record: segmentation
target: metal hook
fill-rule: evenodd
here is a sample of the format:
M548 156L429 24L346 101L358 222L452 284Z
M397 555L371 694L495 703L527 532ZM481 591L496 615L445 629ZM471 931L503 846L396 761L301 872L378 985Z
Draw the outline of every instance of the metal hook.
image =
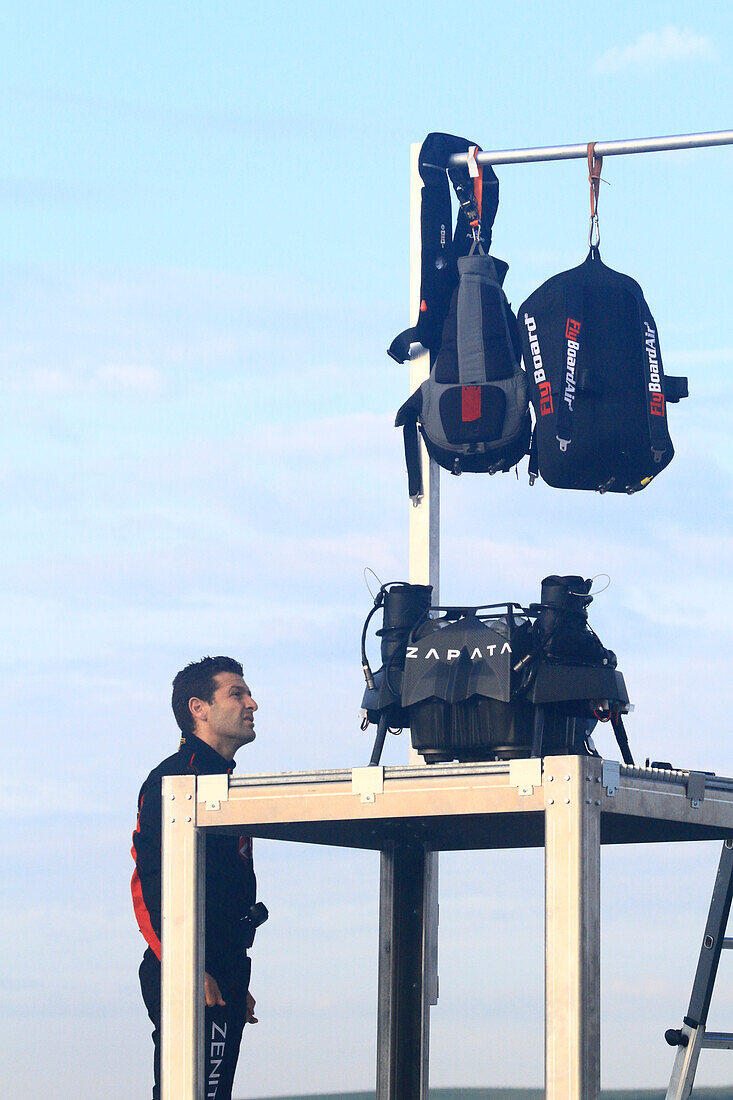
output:
M595 154L595 142L589 142L587 146L587 153L590 189L590 213L589 246L598 248L600 242L600 233L598 215L598 200L603 158Z

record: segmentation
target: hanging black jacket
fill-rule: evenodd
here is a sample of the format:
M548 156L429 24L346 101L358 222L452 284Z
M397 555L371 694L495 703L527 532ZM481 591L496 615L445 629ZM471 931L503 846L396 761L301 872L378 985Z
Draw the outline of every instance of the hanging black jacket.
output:
M161 894L162 876L161 857L162 835L161 792L163 776L176 775L203 775L231 773L235 765L197 737L188 734L177 752L158 765L143 783L138 800L138 820L133 836L132 856L136 864L131 883L134 910L140 930L154 956L161 960ZM251 837L208 834L206 838L206 969L219 983L233 963L244 955L247 930L242 920L256 900L256 882L253 865Z

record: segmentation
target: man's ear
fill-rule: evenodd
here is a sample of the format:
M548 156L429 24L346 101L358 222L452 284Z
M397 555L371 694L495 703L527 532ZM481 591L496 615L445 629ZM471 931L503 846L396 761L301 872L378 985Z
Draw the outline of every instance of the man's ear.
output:
M208 704L203 700L197 697L191 697L188 702L188 708L195 722L206 722L208 713Z

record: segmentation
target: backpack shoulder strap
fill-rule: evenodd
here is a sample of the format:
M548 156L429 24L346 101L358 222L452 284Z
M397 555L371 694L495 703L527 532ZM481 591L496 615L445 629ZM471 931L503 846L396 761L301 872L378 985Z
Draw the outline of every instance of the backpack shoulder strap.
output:
M583 283L577 277L567 281L565 288L564 366L558 403L556 426L556 437L562 451L566 451L572 441L576 397L579 388L582 351L584 304Z
M641 333L644 349L645 405L652 453L655 464L660 464L669 446L666 411L665 382L656 326L643 297L639 301L639 313Z
M449 180L457 187L474 189L467 167L447 168L450 155L466 152L474 144L460 137L441 133L430 133L424 141L419 155L419 169L423 182L421 197L421 283L419 316L416 324L400 333L391 343L387 353L398 362L403 363L409 358L410 343L420 343L424 348L438 352L443 325L458 278L456 262L458 256L468 254L472 235L464 209L460 207L454 233ZM491 166L484 166L482 174L481 235L487 250L491 240L491 230L498 206L498 180Z
M403 426L403 439L408 479L408 491L411 499L416 500L422 496L423 490L421 460L417 423L422 407L422 393L420 387L401 407L398 411L395 422L395 427Z

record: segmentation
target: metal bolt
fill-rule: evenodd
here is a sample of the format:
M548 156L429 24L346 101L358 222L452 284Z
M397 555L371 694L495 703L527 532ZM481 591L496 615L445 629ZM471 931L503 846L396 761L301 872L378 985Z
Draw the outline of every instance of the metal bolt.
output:
M588 798L585 800L587 805L591 805L592 804L592 800L589 798Z
M549 782L552 782L554 780L554 776L550 775L547 778Z
M590 776L586 776L586 780L587 782L591 782L592 781L592 777Z
M175 795L173 794L171 794L170 797L171 800L175 800Z
M548 805L554 805L554 799L550 798L548 801Z
M595 806L600 806L601 804L600 800L596 800L595 804L597 805Z
M186 816L186 822L190 823L192 819L191 818L189 815L187 818Z
M599 784L603 781L602 780L600 776L595 778L595 782Z
M175 819L176 820L173 816L170 820L171 823L175 823Z
M565 804L568 805L569 805L571 801L570 798L568 798L565 800Z
M192 799L192 796L189 792L186 796L187 801Z
M571 777L569 774L564 776L566 781L570 781Z

